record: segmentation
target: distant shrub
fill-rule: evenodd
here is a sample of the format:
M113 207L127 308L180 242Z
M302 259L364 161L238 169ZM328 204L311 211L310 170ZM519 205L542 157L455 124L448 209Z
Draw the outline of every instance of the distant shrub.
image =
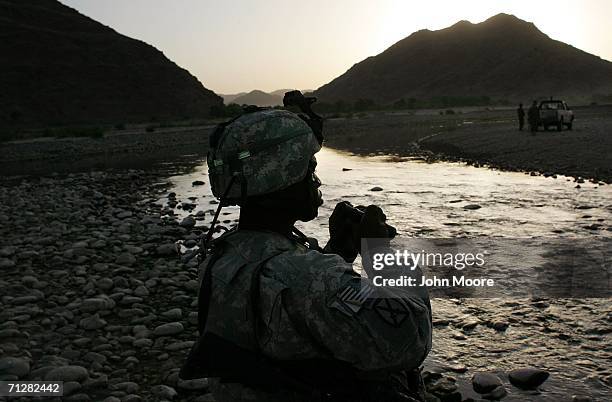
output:
M86 132L86 136L93 138L103 138L104 136L104 131L103 129L99 127L94 127L96 128L91 128Z
M225 105L214 105L210 107L209 113L211 116L212 117L224 117L225 111Z
M104 130L100 127L61 127L57 128L48 128L44 129L42 134L46 137L66 138L75 137L79 137L102 138L104 135Z
M240 115L243 111L242 106L235 103L231 103L227 105L221 104L223 105L213 105L210 109L210 116L216 118L234 117Z
M360 112L375 109L377 106L375 102L371 99L359 99L354 103L353 108L353 110Z
M155 130L155 126L151 125L147 125L149 126L146 126L145 131L149 133L154 132Z
M17 123L21 121L22 117L22 113L20 110L16 109L10 112L9 118L11 123Z
M12 130L8 129L6 130L0 130L0 142L5 142L19 139L23 137L23 133L17 130Z
M115 130L120 130L118 131L124 130L126 129L126 125L123 123L118 123L120 124L116 124L114 127Z
M456 112L452 109L447 109L445 112L446 115L454 115L455 113Z
M395 102L394 101L393 108L396 109L404 109L408 106L407 105L406 101L402 98L401 99Z

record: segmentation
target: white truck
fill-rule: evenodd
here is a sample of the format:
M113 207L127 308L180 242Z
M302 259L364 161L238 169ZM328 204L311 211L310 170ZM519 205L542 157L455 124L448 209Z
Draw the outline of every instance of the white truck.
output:
M557 131L562 131L564 125L571 131L573 127L574 116L573 111L569 108L565 102L558 100L546 100L539 103L539 126L543 127L547 131L549 127L553 126L557 127Z

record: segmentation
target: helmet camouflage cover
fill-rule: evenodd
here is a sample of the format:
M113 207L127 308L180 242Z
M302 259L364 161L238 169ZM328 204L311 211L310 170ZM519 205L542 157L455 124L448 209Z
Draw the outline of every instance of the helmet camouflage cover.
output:
M228 191L227 200L237 200L243 197L267 194L283 189L302 180L306 176L311 158L321 147L312 130L305 121L295 114L284 110L267 109L242 115L227 125L220 137L210 149L207 160L212 191L215 197L220 198ZM232 186L227 190L231 182Z

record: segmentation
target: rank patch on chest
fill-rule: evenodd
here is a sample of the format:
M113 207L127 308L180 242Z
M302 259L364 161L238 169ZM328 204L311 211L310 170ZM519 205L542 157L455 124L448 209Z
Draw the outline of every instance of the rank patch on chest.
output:
M374 287L367 281L357 278L353 278L342 287L341 287L332 299L329 306L335 308L347 315L352 316L360 311L374 291Z

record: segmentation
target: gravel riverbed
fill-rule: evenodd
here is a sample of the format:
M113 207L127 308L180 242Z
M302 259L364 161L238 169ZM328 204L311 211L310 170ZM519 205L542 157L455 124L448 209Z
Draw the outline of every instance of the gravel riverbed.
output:
M195 240L203 227L179 224L172 212L156 202L157 196L165 191L166 183L158 181L158 173L133 170L124 172L92 172L53 177L5 180L0 189L0 380L64 380L65 401L89 401L211 400L207 380L184 381L178 380L178 371L197 334L196 324L197 262L193 253L177 254L176 239Z

